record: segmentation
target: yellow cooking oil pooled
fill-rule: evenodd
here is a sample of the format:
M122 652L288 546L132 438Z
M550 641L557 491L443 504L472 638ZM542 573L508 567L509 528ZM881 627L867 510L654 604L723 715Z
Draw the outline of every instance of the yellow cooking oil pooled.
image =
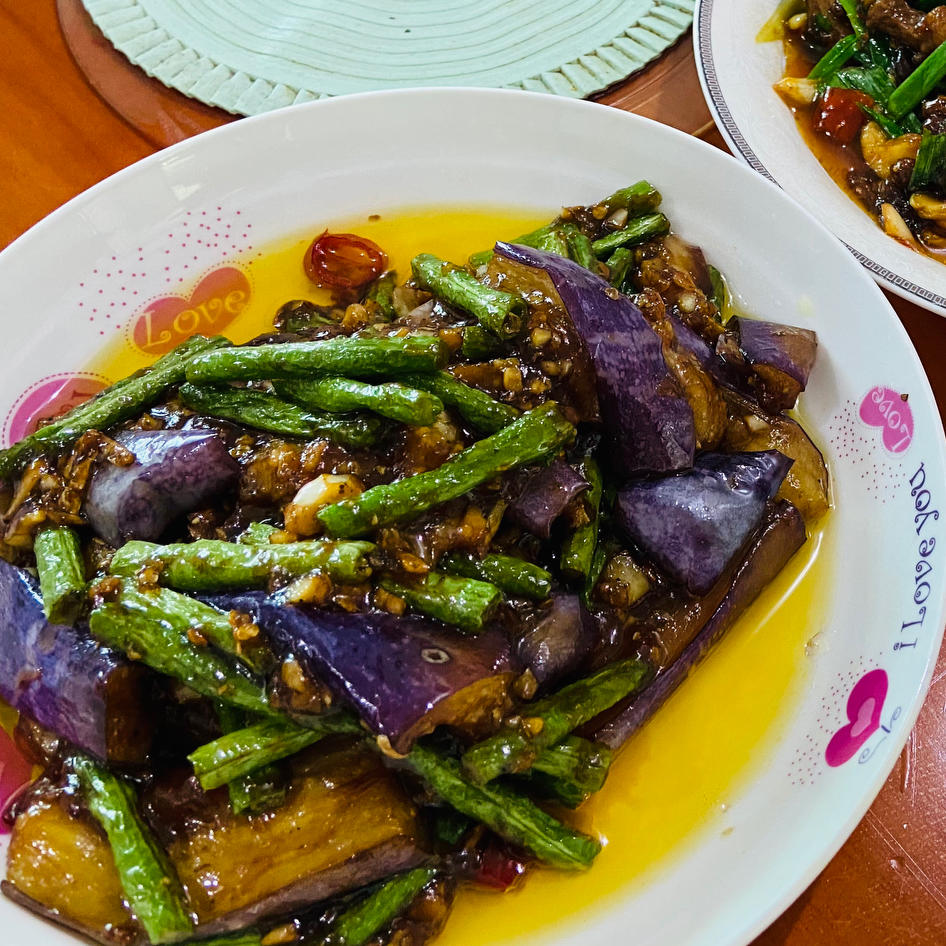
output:
M773 583L756 600L711 653L616 758L604 788L570 818L572 825L601 838L606 843L589 871L581 872L534 869L519 887L508 893L463 889L437 946L469 946L469 929L477 929L476 946L513 942L517 937L536 934L565 919L578 920L583 911L603 908L609 900L639 890L656 871L672 869L675 855L681 854L708 832L739 831L738 818L731 820L726 811L765 763L805 682L806 643L817 631L830 551L830 514L823 528L816 530Z
M513 239L546 223L556 214L557 208L533 214L492 207L472 209L448 208L410 209L379 215L368 214L358 217L332 221L314 220L310 230L239 257L222 261L217 269L238 266L250 281L249 300L235 318L219 331L214 331L209 321L195 316L203 335L221 334L240 344L262 333L273 331L273 317L280 306L289 300L304 299L327 305L331 299L308 279L302 266L308 244L326 229L336 233L350 232L372 240L384 250L400 282L410 276L410 260L418 253L427 252L456 263L464 264L470 254L492 246L497 239ZM122 339L105 348L88 368L114 381L151 364L156 356L144 352L134 344L133 334L130 330ZM195 277L192 287L173 290L184 298L204 277ZM149 303L145 303L131 321L146 317ZM216 311L204 300L206 308Z
M806 644L819 630L819 590L826 588L831 516L823 530L816 530L778 578L761 595L708 658L618 756L602 792L571 816L572 823L606 841L591 870L576 873L536 869L518 889L505 894L463 889L437 946L469 946L471 929L479 946L489 946L542 930L641 886L653 872L672 867L673 859L708 831L739 831L738 820L731 821L724 810L766 762L771 747L777 741L805 679ZM223 333L238 343L272 329L273 314L285 301L303 298L326 303L304 274L302 259L307 245L324 230L355 233L379 243L402 281L409 273L411 256L424 251L458 263L501 238L511 238L540 226L555 212L531 215L492 208L477 210L442 208L435 211L407 210L393 214L336 221L313 220L312 230L225 265L239 265L250 279L250 301ZM153 361L125 341L103 353L91 367L113 380Z

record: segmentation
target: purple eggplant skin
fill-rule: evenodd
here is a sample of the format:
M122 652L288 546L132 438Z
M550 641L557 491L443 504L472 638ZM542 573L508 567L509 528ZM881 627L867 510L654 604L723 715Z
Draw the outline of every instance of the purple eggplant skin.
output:
M571 466L562 460L555 459L547 466L529 476L519 496L506 510L506 515L523 528L542 539L549 539L554 522L574 499L589 488L590 484Z
M413 615L396 616L388 613L334 613L308 607L284 604L270 597L252 594L206 598L218 607L245 612L267 633L275 652L284 658L293 655L312 676L326 683L338 700L352 707L376 736L386 737L396 753L407 753L416 738L443 724L475 732L490 724L494 710L505 707L508 688L518 671L506 636L497 629L488 629L474 637L462 637L435 621Z
M674 234L668 234L664 239L664 247L671 263L674 267L688 274L692 279L694 284L705 296L710 297L713 293L713 285L709 267L702 248L683 240Z
M250 906L199 926L197 931L203 938L238 932L275 916L301 913L312 904L355 890L418 866L429 858L418 846L406 840L399 839L373 849L363 852L341 865L324 871L312 878L302 877L295 883Z
M517 641L516 654L524 668L531 670L541 688L546 688L560 680L579 671L587 661L597 640L598 632L594 619L583 605L578 595L555 594L524 620L524 630Z
M754 398L765 410L776 414L794 407L798 396L805 389L816 358L818 345L816 333L811 330L760 320L737 317L728 320L725 333L716 341L716 351L722 360L733 366L742 377L741 383L732 386L737 390Z
M698 333L674 315L670 315L677 346L693 355L707 374L720 385L738 390L742 377L735 367L721 357L714 348Z
M498 242L494 249L500 256L547 272L579 334L584 340L594 365L603 430L609 439L615 470L622 477L644 472L664 472L691 466L695 451L693 411L668 368L661 341L638 308L627 296L617 292L604 279L567 258L523 246Z
M823 455L799 423L787 415L766 413L754 401L727 390L726 397L730 421L722 445L723 449L731 451L761 451L775 449L792 458L794 462L779 490L779 498L787 500L797 507L809 525L821 517L830 507L830 479Z
M705 453L697 458L691 470L658 478L639 480L618 492L616 517L622 531L672 578L694 594L704 594L714 585L747 539L761 522L767 503L774 497L792 464L791 460L775 450L753 453Z
M157 541L175 519L198 508L213 497L236 483L240 473L239 463L231 457L222 438L213 431L197 429L177 430L136 430L119 433L115 439L135 456L135 462L125 466L109 463L98 466L90 481L84 511L91 526L102 539L116 547L131 539Z
M118 764L137 764L146 760L151 744L151 710L147 702L149 671L95 642L84 628L49 624L44 615L37 581L27 572L0 559L0 696L13 708L54 733L100 759Z
M761 526L746 547L736 568L719 583L722 593L715 588L702 600L689 599L683 594L677 599L676 612L667 616L677 635L676 646L664 649L663 658L658 662L656 679L642 692L633 697L605 722L589 727L595 737L613 749L618 748L646 722L686 678L758 595L775 577L806 540L804 520L796 508L784 501L777 501L770 506Z

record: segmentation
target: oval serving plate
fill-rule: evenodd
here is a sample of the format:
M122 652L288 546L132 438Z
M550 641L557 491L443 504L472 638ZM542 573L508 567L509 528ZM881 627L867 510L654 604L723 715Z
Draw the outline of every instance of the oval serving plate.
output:
M253 289L251 261L266 245L336 220L418 206L500 206L553 215L562 204L588 203L638 178L647 178L664 193L664 207L677 232L704 248L710 261L726 274L746 312L816 329L822 346L803 409L833 471L835 504L824 541L832 587L810 629L813 645L798 656L797 682L747 768L750 773L727 797L727 806L644 876L539 929L518 927L515 902L494 942L556 946L621 942L630 927L641 946L744 946L802 891L845 840L878 792L910 730L927 688L941 637L944 605L942 504L946 503L943 427L918 359L885 297L837 241L778 188L716 149L665 126L600 105L513 91L437 89L374 93L317 102L245 120L172 147L112 177L51 215L0 254L0 308L6 315L6 348L18 354L0 382L7 441L49 404L87 397L103 380L85 370L106 340L161 347L164 331L210 328ZM0 900L0 919L10 946L37 941L60 946L76 941L8 902ZM571 877L563 877L554 894L567 898ZM604 850L619 869L621 851Z
M946 265L911 250L885 235L871 216L838 187L811 152L796 127L794 116L771 86L782 77L783 58L781 41L758 43L755 36L777 6L777 0L698 0L694 23L694 51L703 92L718 127L734 154L781 186L833 232L881 285L902 297L936 313L946 316Z

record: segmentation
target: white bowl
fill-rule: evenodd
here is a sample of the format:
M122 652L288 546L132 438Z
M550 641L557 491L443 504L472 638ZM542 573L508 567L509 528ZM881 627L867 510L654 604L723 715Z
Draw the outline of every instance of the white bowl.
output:
M165 150L105 181L54 213L0 254L0 301L9 359L0 384L7 436L36 406L43 379L72 374L88 365L106 337L120 338L157 297L190 292L214 268L241 268L267 244L338 219L414 205L504 205L553 215L562 204L586 203L642 177L659 187L675 231L704 248L710 260L728 276L747 312L817 329L822 350L804 401L806 423L824 447L833 475L836 506L828 525L831 588L810 630L816 640L800 677L750 767L752 774L728 793L725 817L689 836L669 859L601 901L541 930L518 934L515 897L509 899L508 943L609 944L632 936L639 946L743 946L779 914L821 870L862 817L895 761L927 689L943 626L945 517L924 516L946 500L943 428L929 386L905 333L881 292L835 239L782 191L729 156L675 130L605 106L519 92L453 89L385 92L321 101L241 121ZM7 945L75 942L9 902L0 901L0 922ZM566 898L572 878L554 887Z
M734 154L740 156L753 168L776 182L831 230L881 285L902 297L936 313L946 315L946 265L911 250L886 235L869 214L831 179L800 135L791 112L771 86L782 77L784 61L781 41L758 43L755 36L777 6L777 0L698 0L693 33L697 69L706 100L718 127Z

